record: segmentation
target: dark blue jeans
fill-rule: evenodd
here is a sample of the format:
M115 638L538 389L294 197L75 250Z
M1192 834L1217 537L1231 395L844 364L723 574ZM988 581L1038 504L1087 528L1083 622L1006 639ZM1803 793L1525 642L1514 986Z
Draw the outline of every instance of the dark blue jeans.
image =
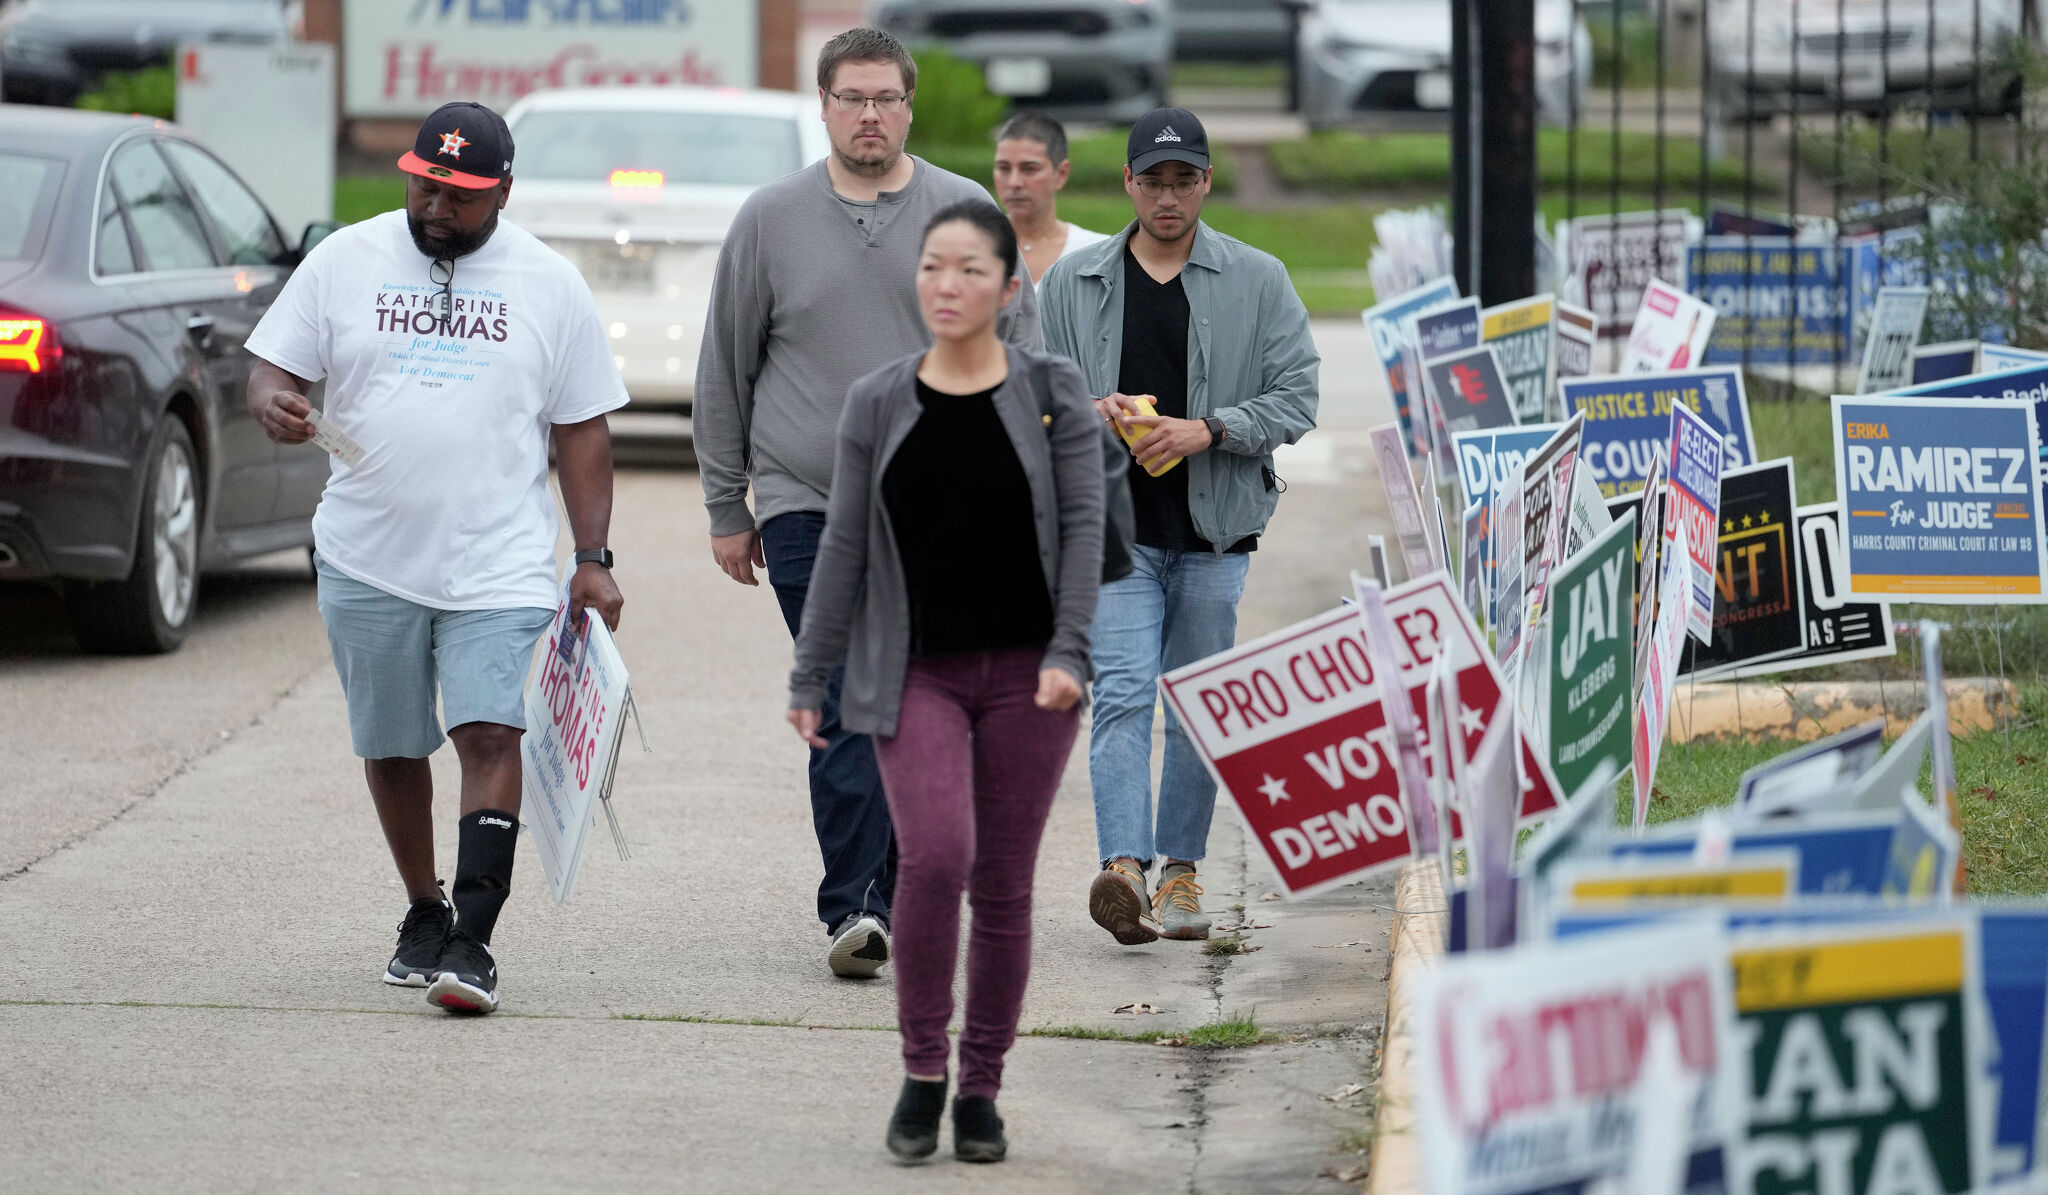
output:
M868 911L888 919L898 858L893 830L871 738L845 730L840 723L840 699L844 668L839 666L829 680L819 733L829 746L810 750L809 775L814 824L826 872L818 890L818 915L829 931L854 912ZM823 513L799 512L775 517L760 527L769 580L793 638L799 632L805 600L825 521Z

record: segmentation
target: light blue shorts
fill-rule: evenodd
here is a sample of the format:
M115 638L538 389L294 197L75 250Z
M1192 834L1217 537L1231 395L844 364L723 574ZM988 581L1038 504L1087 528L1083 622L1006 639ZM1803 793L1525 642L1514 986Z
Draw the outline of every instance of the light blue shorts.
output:
M523 690L536 644L550 626L554 610L521 607L485 610L442 610L414 603L344 575L316 557L319 607L346 699L354 752L365 759L425 758L445 741L436 699L449 727L484 721L524 730Z

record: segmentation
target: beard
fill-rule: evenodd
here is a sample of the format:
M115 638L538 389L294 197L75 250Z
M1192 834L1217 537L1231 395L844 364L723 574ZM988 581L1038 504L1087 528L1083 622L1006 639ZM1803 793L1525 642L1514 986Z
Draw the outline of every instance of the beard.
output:
M892 146L884 139L877 143L856 142L854 151L845 151L834 145L833 155L847 172L857 177L884 178L895 169L901 160L903 151L900 143Z
M499 213L493 208L482 227L467 233L457 233L445 240L437 242L426 237L424 225L408 211L406 219L409 233L418 250L426 257L436 260L453 260L469 255L482 247L490 238L498 225Z

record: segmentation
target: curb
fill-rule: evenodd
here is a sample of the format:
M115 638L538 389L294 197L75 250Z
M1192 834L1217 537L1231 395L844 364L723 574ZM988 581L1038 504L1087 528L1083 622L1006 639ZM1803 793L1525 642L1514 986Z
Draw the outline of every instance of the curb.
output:
M1413 1089L1411 1059L1415 1046L1411 1037L1412 993L1420 972L1432 965L1447 947L1448 909L1441 878L1433 861L1416 861L1404 866L1396 887L1395 920L1390 932L1390 967L1386 1021L1382 1045L1368 1195L1414 1195L1423 1189L1420 1151L1413 1124Z
M1729 683L1713 682L1694 685L1681 678L1674 692L1667 739L1674 744L1727 733L1810 740L1850 728L1879 717L1887 719L1887 735L1901 734L1926 709L1925 686L1911 681L1888 685L1872 682ZM1982 677L1949 679L1945 683L1951 730L1958 734L1995 729L2018 716L2019 691L2010 681Z

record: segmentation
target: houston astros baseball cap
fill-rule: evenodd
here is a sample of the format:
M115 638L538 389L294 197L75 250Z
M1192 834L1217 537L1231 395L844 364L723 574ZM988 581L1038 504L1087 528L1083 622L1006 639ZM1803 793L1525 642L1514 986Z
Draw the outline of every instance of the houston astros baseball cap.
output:
M1132 174L1140 174L1163 161L1182 161L1203 169L1211 165L1205 129L1192 112L1181 108L1157 108L1148 112L1133 125L1127 145L1127 163Z
M495 186L512 173L513 141L504 119L486 106L472 102L451 102L435 110L420 126L413 150L400 157L397 164L402 171L465 188L482 189Z

